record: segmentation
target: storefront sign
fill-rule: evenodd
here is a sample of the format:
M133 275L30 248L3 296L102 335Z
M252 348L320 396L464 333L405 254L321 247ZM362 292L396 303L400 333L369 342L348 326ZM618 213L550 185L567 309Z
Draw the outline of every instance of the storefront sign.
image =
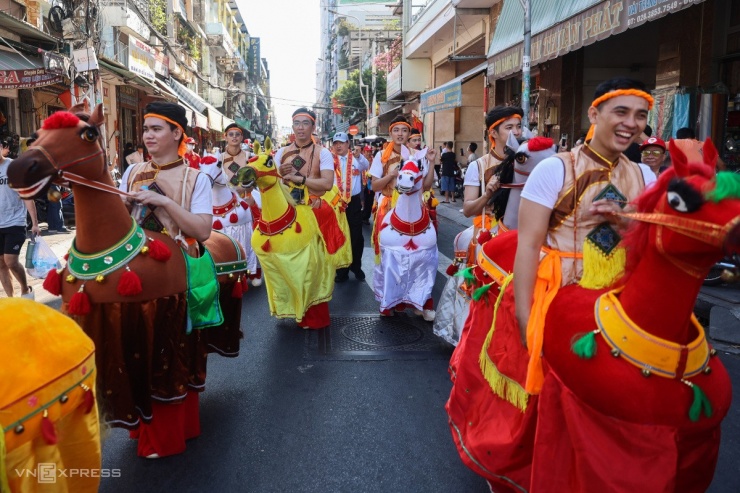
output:
M428 91L420 95L420 112L425 113L458 107L462 105L462 84L460 80L455 83Z
M607 0L577 15L557 24L550 29L532 36L531 45L531 62L532 66L576 50L643 24L702 2L704 0ZM523 45L520 43L495 55L489 61L488 76L498 79L522 70Z
M396 67L387 74L386 79L386 94L388 99L394 99L402 95L402 80L401 76L402 64L399 63Z
M136 74L149 79L155 79L155 53L153 48L130 35L129 41L128 66L129 70Z
M49 73L43 68L20 70L4 70L0 71L0 89L24 89L35 88L63 82L61 75Z
M79 72L85 72L99 69L98 61L93 47L76 50L72 52L75 69Z
M250 38L250 45L248 53L248 70L250 79L257 80L261 79L261 67L260 38L254 38Z
M154 71L158 74L166 78L169 77L169 57L161 51L156 51L155 58Z

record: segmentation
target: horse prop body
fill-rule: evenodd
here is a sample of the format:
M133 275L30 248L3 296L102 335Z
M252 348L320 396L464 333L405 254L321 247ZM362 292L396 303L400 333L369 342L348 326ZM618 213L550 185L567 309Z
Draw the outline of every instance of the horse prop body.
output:
M482 229L475 238L476 229L473 225L457 234L454 241L454 260L447 272L450 276L441 295L434 325L434 333L454 346L459 343L464 325L469 313L470 302L474 292L471 274L466 278L463 273L455 275L462 268L475 266L481 249L481 245L502 232L518 229L518 213L521 193L529 175L541 161L556 154L552 139L543 137L533 137L528 131L526 139L519 140L510 132L506 148L506 157L495 172L502 186L492 198L493 211L496 221L490 228ZM487 220L483 217L481 224Z
M202 391L205 385L207 353L214 352L235 358L239 351L241 307L241 282L246 282L242 273L246 268L244 250L228 236L214 232L204 244L216 264L212 276L218 275L223 323L205 330L187 331L189 325L188 304L189 297L185 253L169 235L142 229L132 218L110 178L98 128L105 121L99 104L90 115L79 108L74 112L58 112L45 120L34 144L9 166L9 180L24 200L42 196L53 181L71 181L75 196L76 235L67 264L63 269L50 271L43 286L63 299L62 311L72 316L95 342L98 371L97 382L102 410L109 425L135 429L142 423L150 423L156 407L169 408L168 404L182 403L189 393Z
M238 181L247 187L259 187L262 207L261 216L252 235L252 248L256 253L263 270L271 314L278 318L294 318L301 327L319 329L328 325L328 302L331 298L334 286L335 268L330 261L320 233L316 217L310 207L296 207L283 186L271 153L271 141L267 139L263 150L256 141L254 147L255 156L250 159L248 165L237 172ZM315 319L313 313L318 310L325 310L325 315Z
M413 309L427 321L433 321L435 314L433 302L431 296L438 264L437 235L422 197L423 175L414 161L407 161L398 174L396 186L399 194L395 207L386 214L379 228L380 262L375 268L373 282L375 297L380 303L380 312L384 315L392 315L394 310L402 310L408 307Z
M624 240L628 255L625 273L615 286L594 291L572 284L558 290L545 318L541 367L545 375L540 392L525 390L528 374L537 369L538 353L530 356L523 344L516 319L512 286L507 286L489 310L471 313L463 340L452 357L457 361L451 394L446 407L454 440L464 464L486 478L495 492L534 491L547 492L638 491L687 492L705 491L711 482L718 455L721 422L730 407L731 385L727 372L707 342L705 333L691 313L706 271L728 250L740 250L740 182L734 173L713 174L716 152L708 139L704 149L704 162L688 163L680 149L672 146L673 165L637 199L638 213L622 213L634 221ZM528 344L533 344L535 334L528 334ZM471 320L482 312L486 317Z
M212 185L213 214L212 229L221 232L237 240L246 252L247 268L247 276L255 287L260 279L257 273L258 265L256 255L251 246L251 239L253 228L253 218L251 210L247 202L234 191L229 188L222 166L222 161L219 157L206 153L200 164L200 170L210 177Z

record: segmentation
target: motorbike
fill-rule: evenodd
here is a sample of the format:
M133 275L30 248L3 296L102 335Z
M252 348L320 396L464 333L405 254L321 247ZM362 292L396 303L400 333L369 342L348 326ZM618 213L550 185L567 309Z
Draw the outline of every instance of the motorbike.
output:
M728 283L740 282L740 255L736 254L732 254L714 265L705 278L703 285L708 286L715 286Z

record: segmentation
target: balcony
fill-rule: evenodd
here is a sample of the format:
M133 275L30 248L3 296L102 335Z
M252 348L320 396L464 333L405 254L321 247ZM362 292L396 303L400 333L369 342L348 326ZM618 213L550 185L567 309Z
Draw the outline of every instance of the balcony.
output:
M207 44L211 49L212 53L217 57L232 57L236 50L233 40L224 25L220 23L207 23L205 31L207 38Z
M447 0L429 0L420 11L414 13L411 25L406 36L405 53L407 58L434 58L434 54L439 52L450 45L455 33L455 22L457 22L457 44L459 48L481 35L485 36L490 6L496 2L489 0L460 0L456 2Z
M149 8L148 3L144 0L103 0L101 3L101 15L104 20L105 25L116 27L121 31L131 36L134 36L142 41L149 42L151 32L148 26L142 19L139 14L149 17Z

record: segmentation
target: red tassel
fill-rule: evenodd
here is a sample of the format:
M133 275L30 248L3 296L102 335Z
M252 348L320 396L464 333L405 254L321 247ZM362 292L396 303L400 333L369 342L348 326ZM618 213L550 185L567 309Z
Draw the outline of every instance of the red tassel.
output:
M488 241L492 238L492 236L489 230L488 230L483 229L479 234L477 240L480 245L482 245Z
M446 270L446 274L449 276L453 276L458 270L458 266L454 263L453 263L449 265Z
M235 213L233 213L231 214L229 219L232 224L234 224L238 222L238 215Z
M149 256L155 260L163 262L167 261L171 256L171 251L167 245L163 241L156 239L149 241Z
M296 220L296 225L295 232L297 233L301 233L302 231L302 229L299 223Z
M268 239L261 247L264 252L268 252L271 251L271 245L269 239Z
M58 440L54 425L51 421L48 416L48 411L44 410L42 419L41 424L41 433L43 437L47 444L52 445L56 444Z
M62 278L60 274L57 269L53 268L48 273L44 281L43 286L46 291L55 296L61 295L62 289Z
M408 250L414 250L418 249L418 245L416 245L413 241L413 239L410 239L408 243L403 246Z
M240 205L244 210L247 210L249 206L246 201L242 201L241 200Z
M240 280L242 287L243 292L249 291L248 290L249 288L248 277L245 273L244 275L242 275Z
M213 223L212 227L216 230L220 230L224 227L223 226L222 222L218 219L216 219Z
M89 298L85 292L83 291L84 285L82 285L77 293L72 296L68 305L68 313L71 315L83 316L90 313L91 309Z
M140 279L136 273L128 269L128 266L122 275L117 286L117 293L122 296L135 296L139 294L143 291Z
M231 296L234 298L242 298L243 296L243 289L240 280L237 280L233 285Z
M63 257L65 261L67 261L69 256L69 252L67 252Z
M85 394L83 396L83 412L88 415L92 410L95 403L94 395L90 387L84 384L81 384L81 387L85 390Z
M262 276L262 272L261 267L258 267L256 270L255 277L253 278L261 278Z

